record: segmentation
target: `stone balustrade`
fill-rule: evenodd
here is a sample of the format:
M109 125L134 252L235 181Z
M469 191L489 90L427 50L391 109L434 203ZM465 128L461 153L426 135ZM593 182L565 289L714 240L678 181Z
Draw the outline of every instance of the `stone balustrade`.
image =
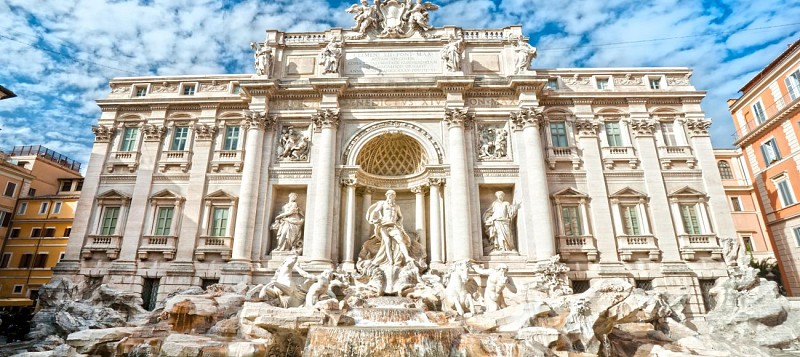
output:
M122 235L89 235L81 251L82 255L84 259L91 259L93 252L101 252L106 253L108 259L113 260L118 258L121 247Z
M658 151L659 159L663 170L671 168L673 162L680 161L686 162L687 166L690 168L694 168L696 161L690 146L659 146Z
M220 171L221 167L226 166L232 166L236 172L240 172L242 170L243 162L243 150L215 150L214 153L213 158L211 162L211 171L216 172Z
M547 157L548 165L551 170L555 170L558 162L568 162L572 164L574 171L580 168L581 161L577 147L570 146L568 147L547 147Z
M117 151L111 153L108 158L106 162L106 171L110 173L113 172L115 167L119 166L123 166L127 168L131 172L135 171L139 164L141 153L137 151Z
M227 261L231 259L233 237L227 236L200 236L199 243L195 251L195 258L200 261L206 260L205 259L206 254L220 254L223 260Z
M691 261L698 259L698 253L708 254L713 260L723 260L722 249L719 243L718 237L714 234L680 234L678 238L681 255L683 259Z
M656 238L652 235L623 235L617 236L618 250L621 260L630 261L634 260L634 254L639 253L646 253L651 261L657 261L660 256L660 251L656 243Z
M606 169L613 169L618 162L621 162L629 164L631 169L636 169L641 161L637 158L635 149L633 147L623 146L611 146L609 147L602 147L602 156L604 165Z
M142 244L139 248L137 254L140 260L147 260L150 253L159 253L163 254L165 260L173 260L177 249L176 247L177 236L143 236L142 239L143 240Z
M573 255L586 255L588 261L593 262L597 262L598 252L596 240L593 236L557 236L558 244L558 248L562 258L566 260L571 260Z
M167 151L163 151L160 159L158 165L160 172L165 172L167 168L171 166L175 166L179 167L182 172L187 172L190 166L192 156L192 152L187 150L171 150Z

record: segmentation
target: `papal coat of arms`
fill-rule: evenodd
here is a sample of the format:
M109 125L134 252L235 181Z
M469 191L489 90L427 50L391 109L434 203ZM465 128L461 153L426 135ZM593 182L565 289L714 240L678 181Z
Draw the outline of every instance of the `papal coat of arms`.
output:
M375 30L380 38L398 38L412 35L415 29L425 37L429 37L427 33L433 27L428 24L429 19L428 12L436 10L440 7L428 1L424 3L420 0L390 0L383 2L379 0L374 0L373 5L369 5L367 0L361 0L360 4L354 4L345 11L354 15L355 26L350 30L358 32L357 38L364 38L369 30Z

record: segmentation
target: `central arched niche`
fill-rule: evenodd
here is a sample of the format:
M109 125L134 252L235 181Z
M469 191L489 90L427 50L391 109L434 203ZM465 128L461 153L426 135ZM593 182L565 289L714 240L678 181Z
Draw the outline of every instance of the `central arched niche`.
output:
M407 135L400 133L384 133L372 139L363 146L356 159L356 164L360 166L363 171L372 175L393 177L413 175L423 172L428 161L428 157L426 152L416 140Z

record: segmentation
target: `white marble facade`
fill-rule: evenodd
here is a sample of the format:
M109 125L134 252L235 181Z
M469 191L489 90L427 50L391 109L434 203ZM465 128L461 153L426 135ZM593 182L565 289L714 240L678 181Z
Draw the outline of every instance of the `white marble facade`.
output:
M333 29L315 34L268 31L266 40L253 47L271 56L255 58L261 74L118 78L112 80L110 97L97 101L103 112L95 128L96 138L66 256L56 269L57 273L102 278L108 283L140 291L144 279L160 279L159 295L200 283L266 282L291 249L301 252L300 264L309 272L340 265L354 270L362 246L374 232L364 214L391 189L403 214L403 229L425 249L427 266L440 270L455 262L468 259L492 269L504 263L516 280L524 282L527 270L558 253L569 266L574 287L608 277L624 277L655 288L690 293L690 311L704 312L701 286L727 273L718 239L736 235L707 132L710 123L699 105L706 93L692 87L688 68L597 68L543 69L519 68L521 27L513 26L500 29L422 28L400 35ZM513 250L492 248L485 214L493 205L500 190L513 213L510 223ZM459 68L447 65L441 50L454 38L462 39ZM274 218L286 210L295 222L281 231ZM276 251L280 231L294 238L299 228L301 236Z

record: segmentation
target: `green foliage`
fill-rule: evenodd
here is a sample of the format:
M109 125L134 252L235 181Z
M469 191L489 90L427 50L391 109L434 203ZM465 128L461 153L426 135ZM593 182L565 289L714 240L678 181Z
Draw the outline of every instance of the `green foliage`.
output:
M758 270L758 276L777 283L781 295L786 295L778 263L774 258L767 258L760 260L756 260L751 257L750 263L750 267Z

